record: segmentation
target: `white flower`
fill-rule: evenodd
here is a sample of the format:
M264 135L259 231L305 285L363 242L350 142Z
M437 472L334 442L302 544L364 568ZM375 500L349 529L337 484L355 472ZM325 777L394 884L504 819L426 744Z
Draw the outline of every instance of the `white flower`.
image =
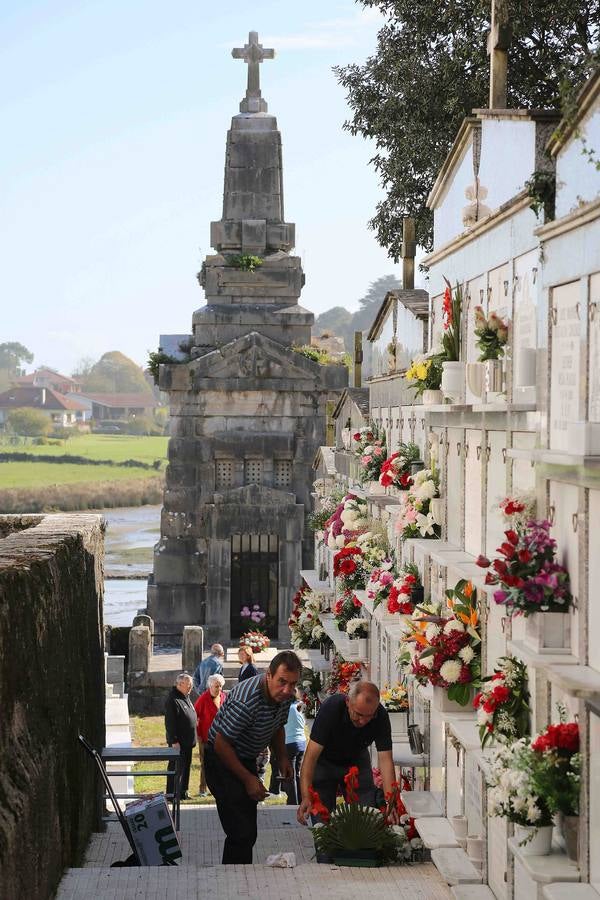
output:
M430 655L423 657L419 659L419 664L429 669L432 669L434 661L434 657L432 653Z
M465 630L463 625L459 620L451 619L445 624L444 629L444 634L449 634L453 631L462 632Z
M340 549L344 547L345 545L345 540L346 540L343 534L339 534L334 540L335 540L335 546Z
M431 471L428 469L424 469L417 472L414 477L414 482L416 486L422 485L426 481L430 479L431 475Z
M449 684L453 684L458 681L462 668L462 663L458 660L447 660L440 668L440 676Z
M478 726L486 725L493 720L493 714L485 711L483 707L479 707L477 711L477 722Z
M428 513L426 516L419 512L416 517L415 523L422 536L433 535L434 531L435 521L432 513Z
M334 537L332 532L330 532L328 538L327 545L329 549L337 549L337 547L336 538Z
M471 646L466 646L459 651L458 655L462 660L465 664L469 664L475 655L473 650Z
M419 485L415 491L415 495L421 500L426 499L430 499L434 498L437 492L437 489L435 484L432 480L428 480Z
M425 635L428 641L431 642L433 638L437 636L440 632L440 627L434 623L430 623L427 627L425 631Z
M535 798L529 797L529 804L527 810L527 819L531 824L535 824L541 817L541 812L536 802Z

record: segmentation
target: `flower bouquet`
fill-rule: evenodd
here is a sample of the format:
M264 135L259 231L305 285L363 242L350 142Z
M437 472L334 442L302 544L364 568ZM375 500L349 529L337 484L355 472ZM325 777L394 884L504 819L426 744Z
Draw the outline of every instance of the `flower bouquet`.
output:
M288 625L290 629L292 646L296 649L318 649L326 635L319 616L321 603L320 597L309 588L305 586L298 591L293 600L292 612L288 621Z
M347 621L346 626L346 633L350 639L366 639L369 635L369 620L355 617Z
M380 433L378 427L373 422L352 436L356 445L354 451L360 462L359 480L361 484L374 481L378 481L382 465L386 458L386 442L385 433Z
M389 613L397 613L403 615L411 614L417 604L423 600L423 587L421 583L418 567L413 564L405 564L391 586L387 599L387 609Z
M247 620L248 624L251 622L258 626L266 618L266 614L257 603L250 608L247 604L240 610L240 617Z
M332 661L331 671L328 677L327 688L328 694L342 693L346 694L352 682L360 678L361 670L361 663L346 662L337 652Z
M362 590L368 577L368 573L364 564L363 551L361 547L356 544L352 544L341 549L334 555L334 575L340 582L343 592L347 591Z
M506 744L529 734L529 692L527 686L527 669L525 664L515 657L505 656L498 659L493 676L483 677L480 692L475 695L473 705L477 712L480 739L482 748L493 738Z
M476 344L480 351L479 362L484 362L490 360L498 360L503 356L508 338L508 325L494 311L486 318L481 305L474 307L474 332L477 338Z
M457 282L453 297L451 283L445 277L444 280L446 285L443 297L442 320L443 331L442 340L442 362L458 362L460 358L461 336L462 291L462 287Z
M393 827L389 821L390 809L395 807L395 797L390 794L382 810L360 804L358 798L358 767L352 766L345 776L345 802L338 804L330 814L314 788L310 787L311 815L320 820L311 830L317 854L329 857L338 865L364 866L376 866L407 861L411 858L414 850L422 846L411 821L404 810L405 823Z
M307 718L314 718L320 706L322 696L324 692L323 677L321 672L310 669L304 668L300 679L299 688L302 703L304 704Z
M380 702L389 713L399 712L406 713L409 707L408 694L406 688L399 683L392 687L386 686L380 693Z
M413 358L409 367L405 372L404 377L409 384L409 386L415 390L415 395L419 396L423 395L425 391L439 391L441 385L443 357L438 354L426 355L420 354Z
M335 513L344 497L343 492L338 489L334 489L330 494L319 499L319 508L310 513L307 517L307 525L313 532L322 531L327 523Z
M340 549L366 529L367 503L350 493L344 496L342 500L324 526L324 543L331 549Z
M259 631L248 631L241 636L239 642L239 647L250 647L254 653L259 653L270 646L270 640L268 636Z
M338 629L340 631L347 631L347 626L351 619L359 617L362 603L351 590L346 590L342 596L336 600L333 606L333 611Z
M431 508L431 501L439 496L439 473L433 465L432 468L419 471L414 477L414 484L408 493L395 526L396 532L401 535L402 540L413 538L439 538L441 534L441 526Z
M402 644L414 643L415 647L410 659L410 671L419 683L442 688L447 692L448 699L466 707L471 695L471 688L479 683L481 640L477 630L478 616L476 605L476 593L470 581L460 580L453 589L446 591L451 615L425 613L408 621L409 631Z
M420 459L420 449L416 444L409 442L400 444L399 450L384 461L381 467L381 472L379 476L379 483L385 487L393 486L400 490L408 490L413 483L411 476L411 464Z
M484 556L479 556L476 561L479 566L493 569L486 574L485 584L501 586L493 594L495 602L505 606L509 615L521 613L527 616L535 612L566 612L571 604L570 581L568 571L555 561L556 541L549 536L550 522L530 520L526 525L504 531L506 539L497 550L502 556L491 561Z

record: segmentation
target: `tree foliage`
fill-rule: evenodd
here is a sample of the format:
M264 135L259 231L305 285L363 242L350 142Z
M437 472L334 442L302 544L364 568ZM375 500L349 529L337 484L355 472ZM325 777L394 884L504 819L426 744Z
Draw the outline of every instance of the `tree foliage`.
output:
M48 416L40 410L32 408L15 408L8 413L7 420L10 427L15 434L23 436L39 436L46 435L50 430L52 426L52 422Z
M142 368L122 353L118 351L112 351L104 354L82 379L84 391L99 393L150 393L151 391Z
M32 363L34 356L25 346L18 342L5 342L0 345L0 369L6 370L10 375L15 375L20 368L23 362Z
M369 225L375 230L379 242L396 262L399 258L402 238L402 215L415 217L417 242L429 250L432 245L432 215L424 204L463 118L474 109L488 106L489 62L486 49L490 23L491 0L453 0L449 3L433 3L427 0L359 0L364 7L378 8L388 19L378 35L377 52L362 65L353 64L333 70L346 91L353 117L343 126L353 134L373 139L377 149L372 161L386 193ZM509 51L508 106L516 108L558 107L563 86L583 81L597 53L600 28L600 0L508 0L513 37Z

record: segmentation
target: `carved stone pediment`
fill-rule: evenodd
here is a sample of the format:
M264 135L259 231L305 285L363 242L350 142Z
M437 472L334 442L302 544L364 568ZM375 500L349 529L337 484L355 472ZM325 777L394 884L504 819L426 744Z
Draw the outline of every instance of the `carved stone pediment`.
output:
M213 496L215 504L231 504L247 506L283 506L296 505L297 501L294 494L257 484L252 484L223 491L216 492Z
M315 379L319 377L320 365L304 357L257 332L251 332L195 360L190 366L194 382L200 379L278 379Z

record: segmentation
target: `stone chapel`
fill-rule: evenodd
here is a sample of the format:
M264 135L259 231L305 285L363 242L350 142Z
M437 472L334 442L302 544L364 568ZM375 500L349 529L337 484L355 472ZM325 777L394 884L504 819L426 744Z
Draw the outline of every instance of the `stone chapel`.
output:
M211 244L216 253L205 258L199 277L207 304L194 312L186 357L160 367L159 386L169 394L171 425L160 539L155 548L153 569L148 588L148 609L158 632L179 631L186 624L204 625L206 642L233 640L253 625L239 613L257 603L266 616L261 626L273 638L289 639L287 623L292 598L298 586L300 569L311 564L312 540L305 532L305 511L310 510L311 464L318 447L325 444L327 401L336 400L347 383L347 369L342 365L322 366L293 349L310 343L313 314L297 304L305 280L299 257L292 255L296 227L284 219L281 135L260 91L259 64L274 57L274 50L264 49L252 31L247 44L231 54L248 64L248 89L227 135L222 219L211 224Z

